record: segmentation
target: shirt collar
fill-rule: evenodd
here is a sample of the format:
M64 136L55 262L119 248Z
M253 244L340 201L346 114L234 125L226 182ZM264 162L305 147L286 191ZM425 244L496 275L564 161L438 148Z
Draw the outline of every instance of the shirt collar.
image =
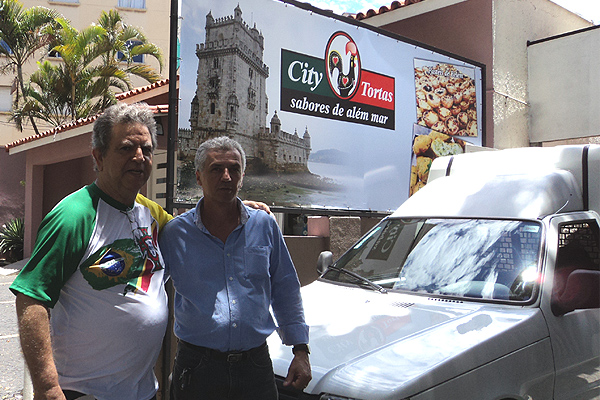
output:
M202 197L197 204L195 208L194 224L201 229L206 229L202 222L201 217L201 206L204 201L204 197ZM247 209L244 205L240 198L236 198L239 211L240 211L240 221L243 226L247 222L249 218L249 214Z

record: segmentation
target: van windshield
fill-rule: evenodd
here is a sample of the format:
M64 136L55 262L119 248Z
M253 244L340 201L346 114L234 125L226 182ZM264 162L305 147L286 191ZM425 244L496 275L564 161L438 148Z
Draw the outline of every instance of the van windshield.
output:
M471 219L395 219L391 218L383 221L368 233L336 262L335 267L326 272L322 278L344 283L362 284L349 274L340 273L339 269L345 269L361 276L389 290L406 291L417 293L495 300L526 302L531 300L537 291L540 274L540 254L542 227L539 223L530 221Z

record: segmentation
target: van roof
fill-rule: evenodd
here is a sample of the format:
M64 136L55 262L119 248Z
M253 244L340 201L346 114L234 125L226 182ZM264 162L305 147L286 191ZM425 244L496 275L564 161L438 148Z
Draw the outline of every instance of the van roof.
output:
M542 148L521 148L493 151L476 152L452 156L436 158L431 167L428 184L405 202L394 214L398 215L479 216L518 218L539 218L549 214L560 212L588 210L600 211L600 186L592 177L600 177L600 145L577 145Z

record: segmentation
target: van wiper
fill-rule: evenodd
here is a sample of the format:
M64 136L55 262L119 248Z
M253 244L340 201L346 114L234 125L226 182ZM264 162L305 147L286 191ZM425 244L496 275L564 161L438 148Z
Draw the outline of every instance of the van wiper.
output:
M381 286L358 274L348 270L332 265L326 268L331 269L350 276L364 283L365 283L371 288L381 293L387 294L387 290Z

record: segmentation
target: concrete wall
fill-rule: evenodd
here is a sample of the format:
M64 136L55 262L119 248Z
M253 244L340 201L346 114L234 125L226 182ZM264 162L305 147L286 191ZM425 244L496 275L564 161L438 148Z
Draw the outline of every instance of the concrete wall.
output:
M318 274L316 270L318 256L323 251L331 251L335 261L367 232L380 221L380 218L371 218L347 216L309 216L307 224L308 236L288 236L284 237L302 285L306 285L318 278Z
M502 0L493 2L493 65L492 69L493 79L493 100L494 148L505 148L529 146L529 126L531 105L529 102L527 42L536 40L590 26L589 22L548 0Z
M600 79L600 26L581 32L532 44L528 47L529 71L529 97L531 109L530 141L536 143L570 139L600 135Z

